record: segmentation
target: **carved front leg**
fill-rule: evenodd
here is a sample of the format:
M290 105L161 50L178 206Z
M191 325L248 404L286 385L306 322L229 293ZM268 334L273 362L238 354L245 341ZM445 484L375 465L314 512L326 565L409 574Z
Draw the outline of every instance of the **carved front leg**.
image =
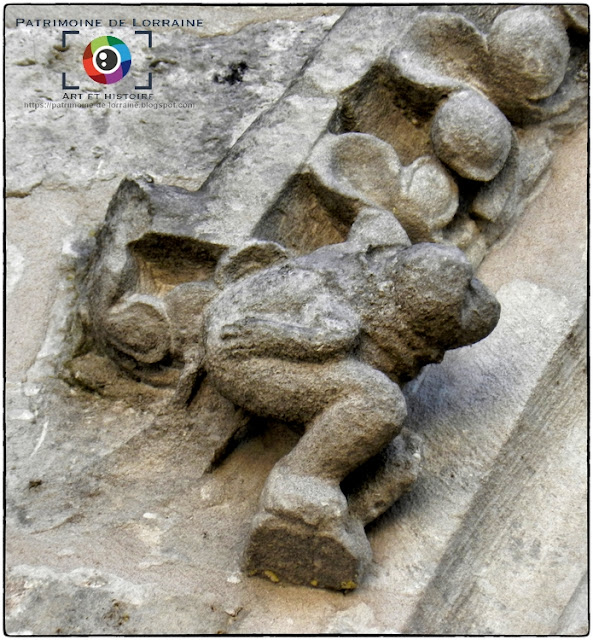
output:
M220 361L230 359L234 361L258 357L279 358L283 360L320 361L338 355L345 355L354 348L360 331L360 318L348 303L328 291L322 278L317 274L307 271L294 269L286 270L275 268L249 278L222 294L210 307L207 314L207 345L209 368L216 372Z

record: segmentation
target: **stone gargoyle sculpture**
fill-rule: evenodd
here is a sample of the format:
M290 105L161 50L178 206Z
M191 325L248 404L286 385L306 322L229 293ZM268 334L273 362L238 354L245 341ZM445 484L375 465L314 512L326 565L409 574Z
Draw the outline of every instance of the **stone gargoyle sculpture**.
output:
M150 252L145 249L132 260L126 250L118 257L108 223L98 241L105 254L90 269L92 317L87 317L90 331L111 357L128 366L132 359L148 376L176 360L182 363L171 405L184 412L195 412L196 391L203 385L238 411L225 415L225 441L231 440L250 414L303 427L304 433L293 450L276 464L263 489L245 553L245 570L279 581L343 590L356 588L372 555L363 527L387 509L408 489L419 471L418 437L402 428L406 414L406 404L400 386L415 377L424 365L441 361L446 350L480 341L492 331L499 317L499 303L475 277L465 254L456 247L431 243L412 244L392 212L367 206L359 212L344 242L325 246L297 257L275 242L249 239L220 253L210 278L194 280L159 289L147 275ZM133 284L137 291L124 291Z
M363 209L344 243L330 245L296 259L279 259L278 263L230 284L209 306L205 315L202 367L221 394L250 413L304 425L306 431L294 449L277 463L266 481L246 552L246 570L282 580L337 589L354 589L372 555L363 527L399 498L406 481L402 478L376 468L374 478L347 500L339 485L348 475L384 449L400 433L406 414L406 404L399 386L415 377L424 365L440 361L446 350L474 343L489 335L499 319L499 304L476 277L462 250L426 242L411 246L395 218L382 210Z

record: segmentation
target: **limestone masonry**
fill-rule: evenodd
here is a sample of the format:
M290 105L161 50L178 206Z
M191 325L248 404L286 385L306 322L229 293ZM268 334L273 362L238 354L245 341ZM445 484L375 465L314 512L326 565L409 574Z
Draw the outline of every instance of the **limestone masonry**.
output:
M56 634L251 633L580 634L587 632L586 429L586 126L588 90L588 10L584 4L269 8L199 7L204 32L189 28L176 38L163 22L193 20L188 6L167 17L163 7L144 7L156 46L143 52L168 100L194 101L198 110L34 109L19 123L17 99L8 99L7 203L7 630L12 633ZM46 81L35 73L51 53L52 28L33 29L22 7L9 8L21 22L7 32L8 77L28 89ZM45 210L72 230L66 240L34 229L35 244L26 240L29 222ZM65 159L49 169L38 156L45 126L65 126L71 131L51 134ZM26 28L43 42L34 58L19 58ZM35 273L46 262L43 278L57 294L43 302L35 288ZM77 127L96 136L92 155L78 152ZM9 345L19 331L28 336L20 352ZM70 19L64 7L44 20ZM116 88L129 94L133 79Z

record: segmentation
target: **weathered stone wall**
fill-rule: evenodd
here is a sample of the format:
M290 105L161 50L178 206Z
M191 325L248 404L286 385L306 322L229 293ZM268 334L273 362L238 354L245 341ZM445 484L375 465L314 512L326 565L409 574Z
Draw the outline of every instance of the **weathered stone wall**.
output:
M273 584L245 577L240 570L240 557L259 492L272 465L294 444L296 436L279 424L247 438L215 472L203 474L209 462L203 437L189 429L159 429L150 386L130 385L130 394L146 394L128 403L109 391L109 371L100 394L57 380L56 364L67 350L78 291L77 270L84 264L109 200L124 175L150 175L155 183L198 189L244 131L282 96L305 62L325 42L298 85L311 100L343 83L331 54L341 36L351 43L352 63L344 62L343 77L374 51L357 42L354 28L325 37L344 10L338 7L199 8L205 26L198 38L191 30L155 30L154 77L163 101L188 98L196 108L172 111L26 109L24 101L60 101L59 71L76 72L78 59L56 49L60 31L12 27L15 15L27 17L38 9L10 7L7 17L7 535L7 631L15 633L414 633L573 634L587 631L586 496L586 127L553 144L554 158L513 232L486 255L478 275L496 292L503 310L499 326L486 341L448 354L441 366L431 366L405 390L410 407L409 427L424 436L424 468L415 489L367 529L375 561L360 588L348 595ZM368 27L381 34L381 9L374 9ZM254 167L253 199L267 180ZM112 9L95 7L92 14L111 16ZM242 64L246 65L241 81L231 82ZM327 118L321 107L314 117Z

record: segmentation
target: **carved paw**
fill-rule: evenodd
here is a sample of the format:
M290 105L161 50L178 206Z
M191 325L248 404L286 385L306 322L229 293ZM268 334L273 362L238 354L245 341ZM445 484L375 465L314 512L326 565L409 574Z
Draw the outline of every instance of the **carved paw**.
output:
M249 574L267 577L274 582L284 581L292 583L341 590L351 590L357 586L371 557L371 550L361 521L350 516L346 498L337 485L316 477L291 474L280 466L272 471L260 498L260 511L254 520L245 556L245 567Z
M271 471L260 497L260 509L279 516L299 520L308 525L319 527L328 525L333 522L342 522L348 517L348 502L337 484L312 476L305 476L288 473L279 465Z
M225 325L221 328L220 337L225 343L229 347L236 351L248 351L253 349L253 344L254 328L247 322L242 322L240 323L233 323Z
M235 323L229 324L223 326L220 332L220 336L222 340L235 340L245 334L248 330L244 324Z

